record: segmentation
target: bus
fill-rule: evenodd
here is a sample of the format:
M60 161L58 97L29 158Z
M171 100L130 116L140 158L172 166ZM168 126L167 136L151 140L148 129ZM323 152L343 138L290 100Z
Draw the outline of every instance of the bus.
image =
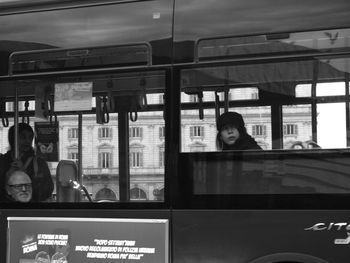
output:
M10 150L19 158L18 128L21 123L29 124L35 132L33 144L36 156L46 161L55 188L49 198L40 202L0 202L0 259L5 263L70 262L110 263L115 262L158 262L315 263L343 263L348 261L350 241L350 58L350 3L345 0L263 1L221 0L84 0L5 0L0 2L0 124L1 154ZM246 129L262 150L218 150L216 145L217 119L223 112L237 112L243 116ZM15 145L11 149L8 140L9 128L14 126ZM2 171L2 188L4 192L6 171Z

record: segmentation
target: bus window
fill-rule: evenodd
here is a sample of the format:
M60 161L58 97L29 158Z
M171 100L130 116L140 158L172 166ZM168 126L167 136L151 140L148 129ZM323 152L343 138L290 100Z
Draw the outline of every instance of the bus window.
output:
M264 150L275 149L289 149L297 142L313 141L317 145L322 146L318 140L326 140L324 134L329 133L321 121L325 115L322 104L346 101L344 80L346 76L345 70L349 59L343 59L286 61L272 61L245 63L231 63L234 65L183 69L181 77L181 103L182 107L181 116L181 152L189 152L198 151L202 152L217 151L214 144L216 133L216 117L225 111L233 111L237 108L244 108L243 112L237 111L243 115L248 133L253 136L260 146ZM338 124L337 136L341 136L342 143L322 143L325 148L341 148L346 147L345 107L343 107L339 116L340 127ZM337 115L335 106L327 106L331 113Z
M165 143L164 97L165 91L165 73L161 71L156 72L126 73L104 75L100 74L86 76L62 77L43 80L27 81L17 83L19 98L19 122L28 122L37 135L33 143L37 156L45 160L48 165L55 186L50 201L69 202L76 202L163 201L164 197ZM42 102L50 105L45 112L49 116L44 117L43 112L38 110L36 106ZM6 106L8 114L13 114L14 107L11 99ZM4 142L7 142L8 128L4 128L0 131ZM9 148L7 143L3 143L1 149L4 154ZM72 170L62 169L64 163L76 168ZM9 125L14 123L11 115ZM36 94L35 98L28 93ZM42 90L41 94L35 90ZM41 97L48 99L43 101Z

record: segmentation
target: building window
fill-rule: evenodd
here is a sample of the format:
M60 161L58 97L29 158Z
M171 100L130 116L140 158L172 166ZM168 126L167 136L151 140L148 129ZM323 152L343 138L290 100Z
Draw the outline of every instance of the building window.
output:
M108 127L101 127L103 128L99 128L98 131L98 137L101 138L112 138L112 129Z
M163 126L161 127L159 127L159 137L160 139L164 139L165 135L165 127Z
M68 138L70 139L74 139L78 138L79 132L78 133L78 128L69 128L68 131Z
M131 127L129 130L129 137L132 138L142 138L142 128L140 127Z
M266 126L264 125L253 125L252 128L252 135L255 136L266 136Z
M283 125L283 134L286 135L297 135L298 133L298 126L295 124L285 124L287 125Z
M165 152L164 147L160 147L159 150L159 167L164 167L165 165Z
M130 148L130 167L133 168L139 168L143 167L143 152L142 148L136 147L138 148Z
M112 153L110 152L100 152L98 157L99 159L99 167L105 169L103 168L108 168L112 167Z
M202 126L191 126L190 129L190 137L204 137L204 127Z
M79 157L78 156L78 152L76 151L69 151L68 154L68 159L72 160L77 161Z

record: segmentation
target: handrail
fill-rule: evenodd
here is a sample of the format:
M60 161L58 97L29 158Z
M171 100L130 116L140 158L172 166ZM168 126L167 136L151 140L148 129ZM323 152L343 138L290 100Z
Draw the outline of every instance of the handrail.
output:
M345 56L350 56L350 48L347 48L347 50L336 51L316 52L312 52L293 54L286 54L266 55L240 56L236 57L230 56L230 58L216 59L203 61L184 63L172 64L176 68L186 69L199 68L211 67L220 66L227 66L242 63L246 64L253 63L263 63L281 61L281 60L286 61L297 61L304 60L321 59L325 59L331 57L338 58L342 58Z
M37 78L60 77L67 77L79 75L83 76L87 76L93 74L100 74L121 73L125 73L138 71L139 72L145 72L159 70L164 70L171 67L171 64L165 64L161 65L138 66L116 67L97 68L89 69L65 70L46 72L30 73L14 74L6 76L0 76L0 81L18 80L27 79Z

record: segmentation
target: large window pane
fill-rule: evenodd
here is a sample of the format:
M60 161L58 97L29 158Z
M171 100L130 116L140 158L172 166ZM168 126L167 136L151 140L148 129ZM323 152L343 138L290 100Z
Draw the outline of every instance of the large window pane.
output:
M129 153L130 175L130 196L131 200L151 201L164 199L159 195L160 190L164 188L164 160L165 135L164 131L165 123L162 111L154 111L150 112L139 112L136 121L129 121ZM154 96L159 97L156 93Z

